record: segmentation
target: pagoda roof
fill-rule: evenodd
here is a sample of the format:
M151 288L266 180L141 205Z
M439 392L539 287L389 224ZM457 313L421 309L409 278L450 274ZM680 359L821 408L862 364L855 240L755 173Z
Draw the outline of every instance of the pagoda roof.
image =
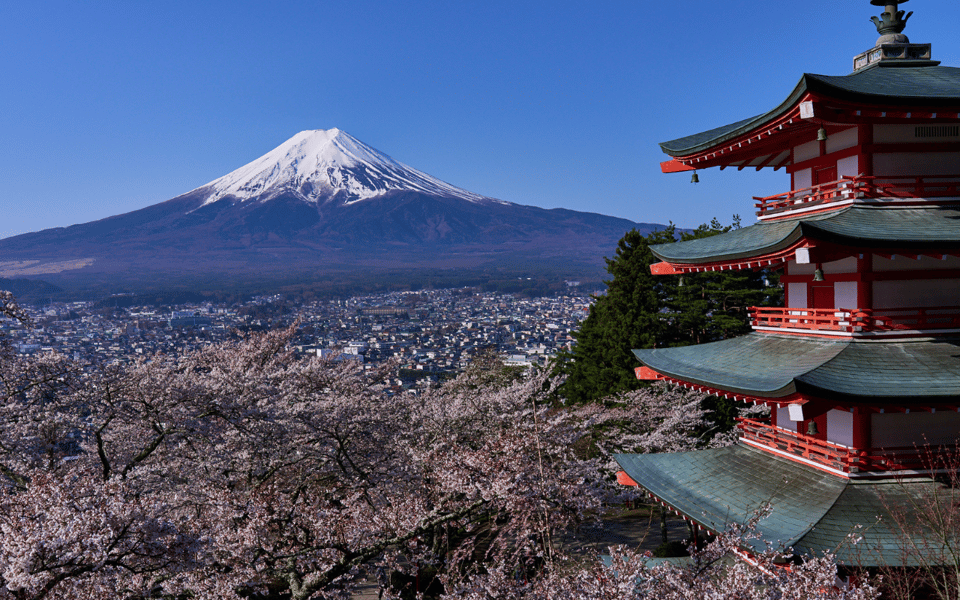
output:
M697 264L735 261L761 256L788 249L802 239L814 240L862 248L894 248L916 250L946 250L960 247L960 208L937 206L920 208L916 207L899 207L859 204L829 213L821 213L804 217L763 222L706 238L652 246L651 251L663 261L675 264Z
M778 106L769 112L721 127L659 144L665 153L674 157L681 157L699 153L775 121L789 112L808 94L850 102L882 106L934 107L945 106L956 107L960 102L960 68L933 66L919 67L879 67L861 70L845 76L832 76L812 74L804 74L791 94Z
M938 487L937 483L927 478L864 480L846 479L741 444L724 448L672 454L619 454L614 457L630 478L663 502L712 532L723 532L730 523L745 523L769 505L773 510L756 524L760 539L746 540L746 545L759 552L766 549L766 542L778 543L800 554L821 555L826 551L835 552L839 562L849 565L870 566L912 566L916 564L902 548L903 540L890 515L891 508L910 510L920 497ZM932 537L926 540L917 540L917 546L935 552L939 549ZM850 533L863 539L855 546L847 538Z
M670 348L634 350L634 354L643 364L666 377L734 394L760 398L783 399L798 393L854 403L884 406L925 403L952 403L960 399L960 339L903 339L887 341L845 338L837 339L805 337L754 332L740 337L701 345Z

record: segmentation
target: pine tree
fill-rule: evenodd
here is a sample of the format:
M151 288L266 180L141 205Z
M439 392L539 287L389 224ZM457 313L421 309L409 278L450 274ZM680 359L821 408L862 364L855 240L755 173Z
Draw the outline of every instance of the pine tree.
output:
M766 271L739 271L715 271L669 278L673 287L669 295L664 298L664 309L671 314L672 335L668 345L678 346L705 343L742 335L750 331L749 307L754 306L767 306L779 303L782 294L776 284L779 275ZM724 233L739 227L739 219L735 215L733 225L724 226L716 219L680 236L680 241L704 238Z
M568 377L561 391L568 401L579 403L639 387L633 371L637 363L630 350L634 348L647 348L663 345L668 328L660 313L663 306L661 288L665 282L651 274L649 266L658 261L649 248L651 244L672 242L674 238L674 229L672 225L667 230L655 232L645 237L636 230L631 230L619 241L615 257L606 259L606 270L613 278L606 282L606 293L596 298L587 317L573 335L578 342L571 351L563 356L561 367Z
M615 257L607 259L606 270L613 278L607 281L606 293L597 297L579 330L573 334L578 343L571 350L561 355L558 369L568 376L560 391L568 402L579 403L592 401L621 392L638 389L642 384L636 380L634 370L639 364L632 353L633 349L675 346L704 343L744 334L750 330L748 307L776 304L781 290L768 282L774 277L766 272L713 272L675 277L651 275L650 266L659 261L650 249L651 245L676 242L676 228L672 225L665 230L654 232L645 237L635 230L629 232L619 241ZM716 219L680 236L683 241L717 235L739 226L739 219L735 216L733 226L723 226Z

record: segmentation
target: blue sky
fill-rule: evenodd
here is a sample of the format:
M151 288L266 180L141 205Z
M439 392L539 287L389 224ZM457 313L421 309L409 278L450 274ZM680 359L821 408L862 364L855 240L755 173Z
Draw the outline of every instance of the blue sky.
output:
M752 196L786 192L790 182L786 173L708 170L694 186L686 174L660 175L658 143L766 112L786 97L803 73L847 74L854 55L873 46L877 34L868 17L883 11L866 0L775 2L757 0L648 2L612 0L580 1L286 0L282 2L169 1L19 2L0 0L0 237L98 219L160 202L206 183L262 155L300 130L338 127L396 159L468 190L518 203L604 213L634 220L694 226L715 217L727 223L734 212L752 222ZM923 0L902 6L915 12L906 31L913 42L933 42L934 58L960 67L960 45L956 34L960 5L956 0Z

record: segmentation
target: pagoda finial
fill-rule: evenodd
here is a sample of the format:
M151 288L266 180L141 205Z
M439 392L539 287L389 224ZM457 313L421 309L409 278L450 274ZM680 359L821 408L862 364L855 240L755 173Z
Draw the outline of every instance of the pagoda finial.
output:
M872 5L884 7L884 12L878 17L871 17L880 35L875 47L854 57L854 72L877 66L884 67L926 67L939 65L939 61L931 60L931 44L914 44L902 33L913 12L906 13L899 9L899 5L909 0L870 0Z
M871 4L877 6L882 6L886 9L879 17L875 16L871 18L881 36L877 43L878 45L886 43L909 43L909 39L902 33L909 19L913 12L907 13L903 10L899 10L899 4L909 1L907 0L871 0Z

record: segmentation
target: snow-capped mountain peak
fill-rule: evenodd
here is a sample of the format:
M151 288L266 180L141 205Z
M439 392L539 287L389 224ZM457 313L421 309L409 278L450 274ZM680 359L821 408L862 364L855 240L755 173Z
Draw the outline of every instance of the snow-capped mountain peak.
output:
M344 131L335 129L302 131L265 155L198 189L209 193L205 205L229 196L242 201L251 200L265 201L282 194L293 194L307 201L316 202L338 196L345 205L382 195L393 190L413 191L476 202L491 201L485 197L448 184L425 173L396 161L387 155L361 142Z

